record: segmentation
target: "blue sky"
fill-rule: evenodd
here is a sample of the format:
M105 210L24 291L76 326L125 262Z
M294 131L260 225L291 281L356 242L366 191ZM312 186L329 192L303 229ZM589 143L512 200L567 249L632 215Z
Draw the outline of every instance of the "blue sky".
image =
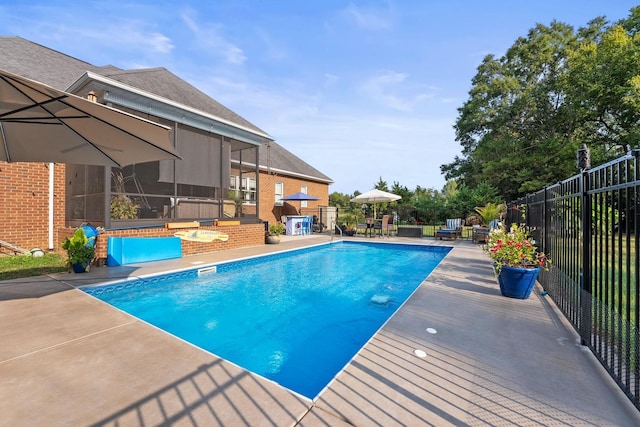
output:
M599 15L613 21L626 17L637 2L617 0L464 1L440 0L343 1L334 0L238 1L175 0L93 1L32 0L27 2L0 0L0 35L19 36L96 65L111 64L122 68L165 67L270 134L278 143L336 181L329 190L344 193L369 191L381 178L391 186L395 181L412 190L417 186L441 190L445 182L439 166L451 162L460 151L453 129L458 109L467 98L476 69L486 54L500 55L537 23L548 25L555 20L579 27Z

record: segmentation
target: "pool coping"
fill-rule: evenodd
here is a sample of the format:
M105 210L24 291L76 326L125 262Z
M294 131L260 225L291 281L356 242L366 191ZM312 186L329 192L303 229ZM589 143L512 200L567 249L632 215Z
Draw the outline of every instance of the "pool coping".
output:
M139 265L93 269L88 275L59 274L0 283L0 411L8 425L157 425L162 424L213 425L460 425L523 424L640 425L638 412L586 349L576 343L577 337L550 299L535 293L527 301L501 297L486 255L470 241L436 241L432 239L392 238L383 241L452 246L453 250L315 401L308 400L132 318L75 288L99 278L105 282L175 268L184 268L204 260L223 261L328 242L329 236L297 236L282 243ZM414 350L424 350L427 357L416 357ZM432 327L438 334L424 333Z

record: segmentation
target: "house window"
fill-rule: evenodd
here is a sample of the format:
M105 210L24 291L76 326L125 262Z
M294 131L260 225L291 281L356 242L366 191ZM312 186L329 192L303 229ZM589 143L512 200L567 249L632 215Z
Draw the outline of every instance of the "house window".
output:
M283 202L282 199L284 196L284 183L282 182L276 182L275 185L275 206L283 206Z
M256 179L254 178L243 177L242 182L243 197L246 204L247 203L254 204L256 200Z
M230 189L236 192L240 192L242 196L243 204L255 204L256 198L256 179L251 177L242 177L242 184L240 187L240 177L231 174Z
M239 177L234 175L231 175L230 178L230 184L229 186L230 190L234 190L235 191L239 190Z
M308 188L305 184L304 186L301 186L300 192L306 194L308 194ZM301 208L306 208L308 204L309 203L305 200L304 200L300 202L301 204L300 203Z

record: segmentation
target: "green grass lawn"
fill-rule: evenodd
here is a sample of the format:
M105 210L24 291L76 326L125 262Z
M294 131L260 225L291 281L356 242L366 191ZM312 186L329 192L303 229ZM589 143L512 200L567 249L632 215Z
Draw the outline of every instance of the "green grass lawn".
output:
M6 280L47 274L67 271L66 263L66 259L59 255L51 253L52 254L46 254L42 257L33 257L30 255L20 255L0 257L0 280Z

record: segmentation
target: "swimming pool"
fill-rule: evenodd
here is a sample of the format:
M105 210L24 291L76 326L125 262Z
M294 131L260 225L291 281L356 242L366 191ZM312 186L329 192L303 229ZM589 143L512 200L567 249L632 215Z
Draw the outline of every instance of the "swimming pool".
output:
M155 326L311 399L315 398L322 390L402 304L447 254L451 248L385 243L337 242L330 244L204 267L187 271L100 286L82 288L88 293Z

